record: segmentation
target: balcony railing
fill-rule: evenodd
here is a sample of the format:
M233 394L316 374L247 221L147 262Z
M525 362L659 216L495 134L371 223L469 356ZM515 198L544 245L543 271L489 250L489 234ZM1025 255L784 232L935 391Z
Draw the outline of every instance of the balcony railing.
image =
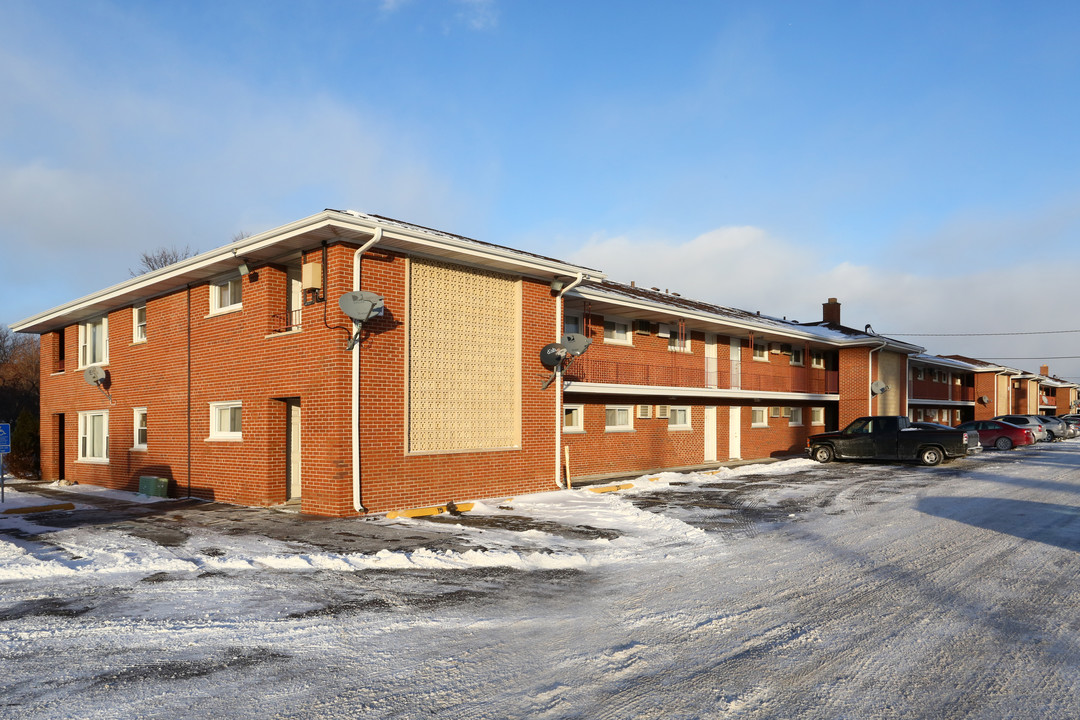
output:
M823 394L837 394L839 386L839 372L813 368L711 360L701 357L686 356L675 353L658 353L650 359L654 362L613 360L584 355L576 359L565 372L564 378L571 382L710 389L736 389L765 392L789 392Z
M301 329L302 307L289 311L272 313L270 317L270 333L281 333Z
M921 400L966 401L971 402L975 399L974 388L966 386L960 386L950 383L942 383L925 380L912 380L911 385L911 398Z

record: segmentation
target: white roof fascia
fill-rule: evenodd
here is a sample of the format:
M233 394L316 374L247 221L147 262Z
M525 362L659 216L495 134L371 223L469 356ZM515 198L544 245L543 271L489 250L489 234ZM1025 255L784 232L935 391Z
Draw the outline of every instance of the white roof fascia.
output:
M564 393L595 393L609 395L623 395L712 398L725 398L766 401L773 400L814 401L835 401L840 397L836 394L774 392L728 389L630 385L624 384L569 382L564 383Z
M967 362L938 356L920 354L909 357L912 363L921 363L929 365L934 365L973 372L979 371L977 367Z
M764 332L807 340L813 340L824 344L836 346L851 346L864 345L868 342L877 342L886 341L886 347L924 350L921 346L910 345L882 337L867 335L862 338L841 338L836 331L826 330L820 334L809 331L808 326L779 326L764 322L760 324L743 322L722 316L656 302L628 299L624 296L609 294L594 288L580 287L570 292L585 299L604 302L629 308L652 312L663 312L678 317L697 320L712 324L718 324L751 332Z

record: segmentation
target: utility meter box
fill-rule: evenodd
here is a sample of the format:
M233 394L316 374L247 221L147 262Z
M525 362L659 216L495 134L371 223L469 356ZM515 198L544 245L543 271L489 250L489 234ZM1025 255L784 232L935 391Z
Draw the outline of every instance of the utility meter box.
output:
M316 262L304 263L302 269L302 286L304 290L315 289L323 289L322 267L321 263Z

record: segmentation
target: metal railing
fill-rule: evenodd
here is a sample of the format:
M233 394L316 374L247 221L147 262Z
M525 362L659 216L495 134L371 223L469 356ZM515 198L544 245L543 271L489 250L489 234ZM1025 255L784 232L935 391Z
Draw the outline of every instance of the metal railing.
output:
M270 333L276 333L289 332L289 331L301 329L302 313L302 308L298 308L290 311L271 313L270 320Z

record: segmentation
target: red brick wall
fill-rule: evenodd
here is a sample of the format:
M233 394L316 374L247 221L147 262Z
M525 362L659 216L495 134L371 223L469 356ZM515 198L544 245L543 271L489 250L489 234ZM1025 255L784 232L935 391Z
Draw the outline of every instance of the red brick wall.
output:
M843 428L856 419L875 412L869 401L871 380L869 360L870 348L860 347L858 348L840 348L839 353L839 427Z

